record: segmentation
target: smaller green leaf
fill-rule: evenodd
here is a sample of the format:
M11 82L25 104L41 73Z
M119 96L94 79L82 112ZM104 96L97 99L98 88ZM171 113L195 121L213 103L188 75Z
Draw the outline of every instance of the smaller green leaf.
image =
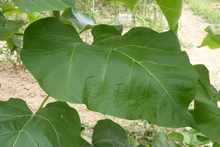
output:
M13 15L14 13L19 14L23 14L23 13L19 8L15 8L15 7L9 4L3 4L1 5L0 6L1 10L2 8L2 13L9 16Z
M13 37L9 38L6 40L7 44L11 51L13 51L20 47L21 47L21 43L20 39L16 36L11 36Z
M186 146L197 146L205 144L210 140L201 133L193 129L189 129L191 130L185 130L178 132L174 132L168 135L168 138L175 141L179 142L185 145Z
M168 143L167 137L165 133L161 132L159 133L155 136L155 137L152 142L151 147L176 147L179 145L174 144L176 143L172 144Z
M172 132L174 133L170 133L168 136L169 139L180 142L181 143L183 143L184 139L184 135L183 137L182 133L176 132Z
M131 142L133 146L138 147L140 144L132 138L130 138L130 142Z
M32 23L42 18L42 17L41 13L33 12L35 13L27 13L28 19L30 23Z
M159 5L159 6L165 17L166 18L170 28L171 29L176 32L177 32L178 28L178 21L181 15L182 9L182 4L183 4L182 0L156 0L158 5Z
M112 23L110 24L109 25L109 26L113 26L115 28L121 33L123 32L123 25L116 23Z
M102 120L98 121L95 127L94 126L94 131L92 139L92 142L95 147L133 147L131 143L128 140L127 135L124 129L120 126L112 121L108 119L104 120Z
M207 26L209 27L205 28L205 30L207 33L207 34L203 40L200 47L205 46L207 46L211 49L215 49L220 48L220 34L215 34L211 26Z
M22 27L25 23L24 21L20 20L15 21L9 20L1 13L1 10L0 12L0 40L7 40L7 39L12 37L16 31Z
M81 32L84 30L92 29L96 24L95 20L91 15L84 13L79 13L76 8L68 8L62 13L62 17L67 20L69 21L75 26L81 30Z
M110 26L104 25L99 25L98 27L94 27L92 31L92 34L94 38L94 40L93 44L95 44L100 41L106 38L114 37L118 37L116 36L120 37L121 35L121 33L115 28Z

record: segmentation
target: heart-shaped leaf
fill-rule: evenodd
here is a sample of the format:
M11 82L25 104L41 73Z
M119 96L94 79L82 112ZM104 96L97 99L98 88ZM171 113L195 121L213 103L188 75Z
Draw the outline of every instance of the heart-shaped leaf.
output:
M105 25L98 25L93 28L92 33L95 39L94 43L91 46L83 42L73 27L69 25L65 24L54 18L47 18L35 22L29 26L26 30L24 38L24 47L21 52L21 57L23 62L26 67L34 76L38 81L41 87L50 95L58 100L76 103L85 103L90 110L98 111L102 113L129 119L145 119L153 123L164 126L176 127L193 125L193 119L191 115L188 111L188 106L195 95L195 89L197 82L197 75L195 69L189 62L188 55L180 50L178 39L173 31L169 31L164 33L158 33L148 28L134 28L121 37L120 32L113 27Z
M19 147L36 147L40 146L45 147L62 147L60 146L69 147L76 146L76 147L80 146L81 142L80 133L81 135L81 126L78 114L73 108L69 107L66 103L62 102L57 102L51 103L34 114L29 109L24 101L20 99L11 99L5 102L0 101L0 140L1 146L6 147L10 147L14 146Z
M195 67L198 73L199 78L197 94L194 101L195 101L194 111L192 113L196 123L198 131L200 131L201 132L212 140L218 143L220 143L219 132L220 132L220 128L219 124L220 120L220 108L218 107L216 98L217 92L213 90L213 86L209 83L206 82L209 81L208 77L208 71L204 65L196 65Z
M183 2L182 0L156 0L165 17L166 18L169 25L170 29L175 30L173 31L177 32L178 26L178 21L181 15L182 10L182 6Z
M220 48L220 34L215 34L215 33L212 28L213 27L209 26L204 30L208 33L207 34L203 40L200 47L204 46L208 46L209 48L214 49Z
M94 134L93 132L92 142L95 147L129 147L133 147L133 146L128 140L127 135L124 129L120 126L112 121L108 119L99 121L98 122L94 128Z
M19 7L23 12L28 13L38 12L45 11L62 10L63 10L69 7L73 7L75 3L75 0L33 0L35 1L29 0L14 0L14 1Z
M0 40L5 40L12 37L16 31L22 27L25 23L21 20L15 21L9 20L3 15L1 11L0 12Z

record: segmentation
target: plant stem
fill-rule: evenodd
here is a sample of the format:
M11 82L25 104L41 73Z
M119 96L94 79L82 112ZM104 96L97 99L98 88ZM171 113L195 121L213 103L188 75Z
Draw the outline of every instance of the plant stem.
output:
M49 95L46 97L45 98L38 109L39 110L43 107L45 103L48 99L50 96Z
M60 20L60 11L52 11L52 16Z
M15 33L15 35L22 36L24 36L24 33Z

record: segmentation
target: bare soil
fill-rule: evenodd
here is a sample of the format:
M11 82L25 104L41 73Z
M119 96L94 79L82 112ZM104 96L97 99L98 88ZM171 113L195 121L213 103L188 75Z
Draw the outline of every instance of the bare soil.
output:
M191 64L202 64L206 65L210 72L211 82L217 89L220 89L220 49L212 50L207 47L197 48L200 44L202 42L203 38L206 34L204 30L207 26L212 25L207 23L201 17L193 15L193 12L185 8L180 19L179 28L180 28L179 32L179 36L182 47L182 49L188 53L190 60ZM43 100L46 96L45 92L40 88L36 80L31 76L27 70L21 69L14 70L11 65L0 61L0 82L1 86L0 91L0 100L5 101L11 98L21 98L26 101L31 110L35 112L38 108ZM87 110L85 106L80 104L71 104L78 112L80 116L82 123L87 125L92 126L99 120L107 117L112 118L96 112L92 112ZM118 123L125 127L130 125L133 122L131 121L120 119L113 119ZM51 97L48 102L55 101Z
M208 26L213 26L210 24L205 22L205 20L200 17L193 15L193 12L189 10L185 9L184 9L182 15L180 19L180 25L179 23L180 28L179 35L180 41L182 45L182 50L186 51L187 52L189 57L192 64L203 64L208 68L210 76L210 80L213 85L218 89L220 89L220 64L217 63L220 63L220 49L218 49L212 50L207 47L198 48L197 46L200 46L201 43L206 34L207 33L203 30ZM192 47L189 47L188 43L192 45Z

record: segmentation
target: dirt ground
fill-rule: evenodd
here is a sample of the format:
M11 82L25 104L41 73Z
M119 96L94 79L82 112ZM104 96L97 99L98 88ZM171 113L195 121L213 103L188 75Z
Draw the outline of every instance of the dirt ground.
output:
M218 49L212 50L207 47L196 48L201 44L201 43L206 33L204 30L207 26L213 26L210 24L205 22L205 20L200 17L193 15L193 12L189 10L185 9L184 9L181 17L179 27L180 29L178 33L179 35L180 41L182 45L182 50L186 51L189 55L190 61L193 64L204 64L208 69L210 73L210 80L213 85L219 90L220 88L220 57L220 49Z
M211 78L211 82L216 88L220 89L220 49L212 50L207 47L197 48L201 43L203 38L206 34L204 30L207 26L212 25L207 23L200 17L192 15L194 13L185 8L181 17L179 25L180 30L179 31L179 35L180 41L182 45L182 49L188 53L190 60L192 64L205 64L209 70ZM9 65L0 61L0 82L1 86L0 91L0 100L7 100L12 97L15 98L20 98L24 99L27 103L31 110L36 111L45 97L47 96L38 85L35 79L29 74L27 70L15 70ZM81 105L71 104L79 113L82 123L92 126L99 120L108 117L98 113L87 110L85 106ZM133 122L121 119L116 119L114 120L123 126L127 126ZM54 101L51 97L48 102Z

